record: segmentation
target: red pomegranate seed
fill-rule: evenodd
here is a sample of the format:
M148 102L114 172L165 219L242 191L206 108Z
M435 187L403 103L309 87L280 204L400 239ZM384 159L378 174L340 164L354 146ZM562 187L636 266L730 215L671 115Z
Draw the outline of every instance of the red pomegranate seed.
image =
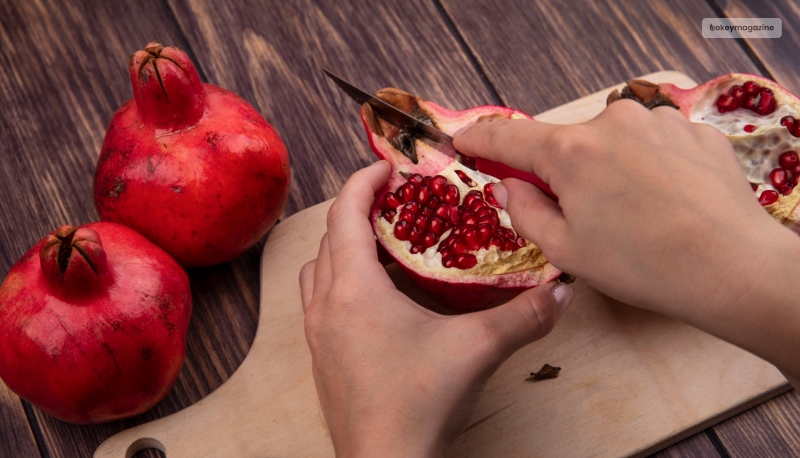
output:
M419 212L421 207L420 206L417 202L412 201L407 203L403 206L403 207L402 211L411 213L413 215L417 215Z
M504 251L514 251L516 246L513 240L504 240L502 244L501 249Z
M494 207L499 208L501 207L498 202L494 196L487 196L486 198L486 202L490 205Z
M396 212L394 211L384 211L383 214L384 219L390 223L392 223L393 222L396 215Z
M424 215L418 215L415 221L415 226L422 230L423 231L427 231L429 222L428 218Z
M742 101L744 99L745 95L744 91L742 87L743 86L735 85L729 90L728 94L733 97L738 101Z
M408 182L412 183L416 186L420 185L424 183L424 178L419 174L413 174L412 176L408 178Z
M499 220L497 216L493 216L489 215L490 216L485 216L478 219L478 225L485 224L492 225L490 226L495 227L499 226Z
M452 249L455 254L462 254L466 253L470 250L469 249L468 245L464 242L459 240L456 240L453 244Z
M477 211L483 208L488 208L488 204L481 198L482 199L477 199L473 200L470 206L469 205L470 210L477 213Z
M425 234L424 234L422 242L423 242L423 247L427 249L428 248L436 244L438 240L438 236L430 232L429 232Z
M481 218L491 215L496 215L496 210L493 209L488 207L482 207L475 212L476 217Z
M487 196L493 196L493 191L494 183L488 183L484 185L484 194Z
M513 230L504 227L500 227L499 229L498 227L498 232L502 235L504 239L512 241L516 238L516 235Z
M436 208L440 205L441 201L439 197L433 196L429 201L426 206L431 209L435 209Z
M430 200L432 196L432 192L429 186L423 184L423 185L419 186L417 190L417 201L422 205L426 205Z
M783 153L779 156L779 163L781 167L785 169L790 170L794 167L800 163L800 158L797 153L798 152L792 151L788 151Z
M443 199L447 204L454 206L458 205L460 200L460 192L457 186L452 184L445 185L445 191Z
M780 188L779 187L779 192L784 195L790 195L793 190L795 185L793 180L788 182L785 185Z
M739 103L736 98L730 95L724 94L720 95L716 102L716 105L720 113L724 113L728 112L733 111L739 107Z
M415 216L411 213L407 211L403 211L402 213L401 211L399 218L397 218L401 221L404 221L410 224L414 223L415 217Z
M458 268L463 269L468 269L474 267L477 263L477 259L475 255L469 254L459 254L455 256L455 263Z
M479 224L478 229L478 233L481 243L486 244L491 238L494 234L494 229L493 225L489 224Z
M477 226L478 222L478 221L474 214L468 213L462 218L462 223L466 226Z
M523 248L525 247L527 242L526 241L523 237L520 236L515 239L515 243L519 248Z
M489 242L490 245L494 246L501 247L503 243L503 239L501 237L494 235L496 236L492 236Z
M421 246L419 245L412 245L410 249L409 250L411 254L417 254L423 251Z
M469 187L473 187L476 185L475 183L467 174L460 170L456 170L455 172L457 176L461 179L461 181L468 185Z
M445 222L440 218L436 216L433 216L430 221L430 225L429 230L438 237L445 231Z
M754 132L756 130L756 126L748 124L749 125L745 125L743 129L745 132L750 133Z
M422 230L418 227L411 227L410 232L409 238L408 240L414 244L415 244L421 241L423 234Z
M449 221L452 225L456 225L459 223L460 219L460 211L458 207L450 207L450 210Z
M775 111L776 103L773 92L769 88L764 88L761 92L757 105L754 111L758 114L763 115L767 115Z
M746 81L742 86L743 90L746 95L751 96L756 95L759 91L759 87L755 82L751 81Z
M778 192L771 190L767 190L762 192L759 198L759 203L763 206L767 206L777 202L779 196Z
M396 194L392 192L388 192L384 197L383 207L388 210L392 210L393 211L397 209L403 202L401 200Z
M459 236L462 234L464 227L456 227L451 233L452 236Z
M453 256L446 256L448 257L443 257L442 263L444 267L449 268L455 267L456 263L455 262L455 257Z
M446 178L440 175L438 175L432 178L430 186L432 191L434 195L440 198L444 196L445 192L445 188L448 183Z
M409 239L410 233L411 228L408 222L401 220L395 225L394 230L394 235L398 240L405 241Z
M477 160L473 157L466 156L460 153L458 153L461 160L462 165L472 170L477 170L476 161Z
M800 177L800 164L798 164L793 167L792 167L790 171L791 173L795 178Z
M781 168L775 168L769 173L769 177L770 181L775 187L779 189L783 187L787 184L788 180L788 176L787 171Z
M786 116L780 119L780 124L785 127L786 127L790 134L796 137L800 137L800 122L791 116Z
M433 210L431 208L427 207L425 209L424 207L420 213L420 214L425 216L429 219L435 215Z
M483 243L480 239L480 236L476 228L469 227L464 229L463 238L464 242L466 243L470 250L474 251L480 249Z
M416 189L414 184L410 182L406 182L398 189L397 193L404 204L405 203L409 202L414 199Z

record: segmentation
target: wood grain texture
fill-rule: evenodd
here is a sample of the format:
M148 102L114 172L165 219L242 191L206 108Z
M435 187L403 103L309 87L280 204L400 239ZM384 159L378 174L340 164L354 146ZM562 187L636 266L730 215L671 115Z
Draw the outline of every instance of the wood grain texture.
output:
M792 391L770 401L749 410L713 428L721 442L732 457L776 457L800 456L800 398L800 393Z
M285 213L289 214L335 196L348 176L376 159L365 141L357 105L324 76L322 69L326 68L370 91L387 86L394 86L456 108L496 102L448 29L439 12L430 1L377 2L366 0L323 2L310 0L217 2L206 0L170 0L177 17L209 80L235 91L251 103L273 123L287 144L292 163L293 183Z
M734 40L707 40L702 37L700 27L702 18L716 16L707 4L693 0L678 0L666 2L643 2L636 0L583 2L579 3L556 0L531 2L524 0L441 0L445 10L477 58L490 81L494 84L504 103L531 113L540 112L642 74L663 70L676 70L688 75L699 82L731 71L756 72L757 68Z
M29 425L23 406L23 402L0 381L0 457L6 457L33 458L41 456L36 443L32 430Z
M650 458L694 458L699 457L710 458L722 456L715 448L705 431L688 438L670 447L651 455Z
M742 44L751 50L755 56L774 79L793 93L800 94L800 60L796 59L797 51L800 47L800 4L793 0L776 0L767 2L759 0L710 0L726 17L735 18L780 18L782 22L782 37L778 39L744 39ZM719 41L735 41L733 40L715 40Z
M0 193L0 276L5 276L9 268L36 240L64 223L79 224L96 219L91 192L94 168L107 123L118 106L132 96L127 68L129 55L152 39L188 48L168 6L160 0L133 2L62 2L37 0L28 2L0 2L0 107ZM189 328L187 362L172 393L154 409L134 419L97 426L81 427L65 424L33 408L32 428L40 434L44 451L52 457L89 457L100 442L117 431L178 410L204 397L232 374L251 344L257 322L258 246L232 264L190 272L194 299L194 315ZM31 434L16 433L19 423L29 421L10 403L3 402L2 439L0 443L0 456L18 456L15 446ZM9 397L4 390L0 398Z

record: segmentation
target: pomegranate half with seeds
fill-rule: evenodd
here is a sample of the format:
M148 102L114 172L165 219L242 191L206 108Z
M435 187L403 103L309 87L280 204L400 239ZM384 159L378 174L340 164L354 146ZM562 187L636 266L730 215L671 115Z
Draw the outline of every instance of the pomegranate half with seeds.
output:
M398 128L380 118L366 103L360 110L371 145L377 156L390 162L393 169L386 186L377 194L371 213L371 222L377 239L405 272L420 288L451 308L462 311L478 310L510 298L524 290L558 278L563 273L550 264L537 246L521 237L513 228L507 212L498 206L491 189L498 179L472 169L470 160L463 160L451 145L434 142ZM503 107L483 106L461 111L450 110L396 89L388 88L376 92L376 96L451 135L458 129L483 120L531 117L519 111Z
M744 172L752 187L756 197L773 217L800 234L800 193L796 189L800 180L800 99L772 81L759 76L747 74L727 74L690 89L681 89L672 84L656 84L641 80L631 80L621 92L615 91L609 96L609 103L621 98L631 98L639 101L649 108L660 106L670 106L676 108L691 121L708 124L723 132L731 142Z

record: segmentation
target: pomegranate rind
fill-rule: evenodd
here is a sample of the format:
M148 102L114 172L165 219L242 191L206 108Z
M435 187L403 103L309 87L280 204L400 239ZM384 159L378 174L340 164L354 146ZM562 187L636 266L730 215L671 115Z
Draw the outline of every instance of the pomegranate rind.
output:
M55 283L49 278L52 274L41 267L40 254L49 237L44 237L13 266L0 287L0 377L11 390L49 414L65 421L80 424L98 423L125 418L145 412L167 395L178 376L184 361L186 336L192 310L192 300L188 276L181 266L164 251L133 230L115 223L97 222L81 226L78 230L89 229L98 235L105 253L104 267L98 267L100 288L87 290L81 285Z
M690 121L712 125L726 135L733 147L748 181L756 185L754 192L757 197L766 190L775 190L769 179L769 174L778 164L778 158L785 151L800 151L800 138L794 136L779 122L785 115L800 119L800 98L773 81L758 75L739 73L731 73L715 78L693 88L684 89L670 83L658 84L658 92L653 96L670 100ZM743 108L721 113L715 104L719 96L727 93L733 86L742 85L749 80L763 88L771 89L776 102L776 111L767 115L759 115ZM796 189L787 195L779 194L778 200L764 208L777 220L800 235L800 192Z
M422 254L410 254L405 244L394 237L391 230L392 225L381 216L383 196L406 182L408 174L418 173L424 176L442 175L461 188L462 198L468 188L455 177L455 170L468 172L479 181L475 189L481 188L485 182L497 182L496 178L467 169L456 159L458 154L451 144L443 144L422 138L415 139L416 163L393 145L392 140L400 133L396 127L376 117L369 105L364 104L361 113L371 147L377 156L390 162L393 169L385 187L377 193L371 213L371 225L378 241L412 281L424 291L453 310L468 311L483 309L512 298L522 291L558 278L563 273L550 264L534 244L527 242L525 247L510 254L500 263L481 263L469 269L446 268L434 264L426 266ZM387 88L376 92L376 96L419 118L428 120L437 128L450 135L459 129L476 123L500 119L532 119L523 112L505 107L481 106L461 111L451 110L394 88Z

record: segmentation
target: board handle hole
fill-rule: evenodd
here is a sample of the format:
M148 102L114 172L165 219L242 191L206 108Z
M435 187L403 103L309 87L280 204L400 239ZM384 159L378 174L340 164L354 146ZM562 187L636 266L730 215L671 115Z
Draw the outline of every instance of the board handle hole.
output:
M161 442L152 438L140 438L133 442L128 448L126 452L126 458L166 458L165 448Z

